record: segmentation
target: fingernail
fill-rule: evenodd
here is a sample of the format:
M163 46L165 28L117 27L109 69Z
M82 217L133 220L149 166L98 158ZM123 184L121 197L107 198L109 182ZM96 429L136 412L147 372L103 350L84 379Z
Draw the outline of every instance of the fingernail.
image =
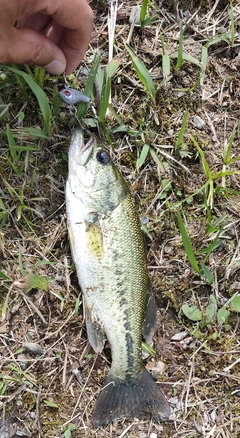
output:
M45 66L44 67L45 70L52 74L58 75L62 74L65 70L66 66L66 64L58 60L54 60Z

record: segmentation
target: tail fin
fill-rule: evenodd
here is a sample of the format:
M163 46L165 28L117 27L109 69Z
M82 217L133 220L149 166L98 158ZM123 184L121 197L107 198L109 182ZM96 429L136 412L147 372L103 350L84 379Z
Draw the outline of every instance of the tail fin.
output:
M114 379L110 374L105 381L92 414L92 422L94 426L102 426L119 419L136 417L141 418L151 417L158 421L168 420L170 415L170 407L164 395L149 372L144 368L140 375L134 382L125 381L118 379Z

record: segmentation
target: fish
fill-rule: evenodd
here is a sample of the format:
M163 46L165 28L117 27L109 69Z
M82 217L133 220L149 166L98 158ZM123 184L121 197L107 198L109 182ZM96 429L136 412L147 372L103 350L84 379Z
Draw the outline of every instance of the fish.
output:
M92 413L92 422L95 427L104 426L116 420L135 418L152 418L158 421L168 420L170 415L169 404L160 388L143 364L142 353L142 337L147 343L151 341L156 327L156 306L147 271L145 246L140 221L127 184L112 160L109 150L100 140L93 136L85 143L82 131L77 129L72 137L69 150L69 168L66 186L66 204L68 231L71 251L83 297L83 304L88 338L94 352L102 352L106 337L111 347L111 367L98 397Z

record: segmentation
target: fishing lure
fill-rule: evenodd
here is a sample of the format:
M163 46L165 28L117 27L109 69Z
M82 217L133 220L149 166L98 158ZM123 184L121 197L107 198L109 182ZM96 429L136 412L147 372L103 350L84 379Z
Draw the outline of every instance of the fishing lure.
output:
M68 87L63 88L65 89L60 90L59 94L62 100L66 103L70 105L74 105L81 102L88 103L92 100L86 95L78 90Z

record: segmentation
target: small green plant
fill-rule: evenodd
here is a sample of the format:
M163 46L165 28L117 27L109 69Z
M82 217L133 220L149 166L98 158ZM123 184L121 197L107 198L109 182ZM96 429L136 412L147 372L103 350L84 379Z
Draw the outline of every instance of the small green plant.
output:
M8 386L13 386L11 385L15 383L21 386L26 386L31 389L36 385L36 383L34 379L33 379L31 375L16 367L12 365L7 365L8 371L5 372L0 374L0 395L4 395L4 394L7 390Z
M206 262L208 258L212 251L216 248L215 244L218 240L221 233L222 233L222 229L220 229L214 240L214 243L213 243L208 247L207 254L204 259L200 266L199 265L195 256L195 254L190 240L186 229L180 213L178 213L177 216L180 231L184 247L189 261L191 265L191 266L198 275L206 280L208 284L212 284L214 280L214 277L212 273L206 265Z
M132 60L133 66L138 77L141 82L150 96L153 102L154 103L155 103L156 95L156 89L153 81L150 74L142 60L141 61L130 46L126 44L125 47Z
M240 160L240 156L232 157L233 144L236 133L236 125L235 128L231 134L228 143L226 140L224 144L223 155L223 163L222 170L223 174L222 179L222 187L226 188L226 172L227 166L228 166L235 162Z
M93 99L94 95L94 82L99 68L100 62L100 55L96 53L95 53L93 62L91 68L89 72L87 81L84 90L84 94ZM77 112L77 116L81 121L85 116L87 112L88 106L88 104L83 102L82 102L78 104Z
M175 70L178 71L183 65L185 61L189 62L199 67L200 71L200 75L192 86L183 90L188 91L193 91L200 82L201 87L203 84L206 72L208 59L208 48L211 46L220 42L225 42L230 45L232 49L237 39L239 40L239 35L237 34L235 25L233 4L230 0L229 18L230 16L230 32L227 32L220 35L215 36L209 40L206 44L202 46L201 53L201 60L199 60L185 52L184 52L183 48L184 34L184 27L182 22L180 26L179 37L179 42L178 51L173 53L170 55L166 54L164 47L164 43L162 35L160 34L161 41L163 54L162 60L163 80L161 84L163 86L171 79L170 70L170 59L177 59ZM142 15L146 14L146 5L147 1L144 1L141 8Z
M28 219L27 213L33 213L43 219L43 217L37 206L36 209L30 205L43 200L46 198L38 197L29 198L25 193L25 189L28 190L23 184L19 191L11 186L9 182L3 178L2 179L3 183L14 202L14 207L15 213L15 217L18 222L21 220L26 224L29 229L34 233L34 224Z
M18 258L19 264L19 268L22 275L25 279L26 287L25 292L28 292L33 289L38 289L43 291L47 291L48 289L48 279L42 276L35 273L27 273L23 266L22 253L20 249L19 251ZM36 269L38 265L49 264L55 264L54 262L52 263L44 260L42 261L37 262L33 269Z
M234 174L239 174L239 171L233 170L228 171L224 169L226 169L226 163L221 171L214 173L211 172L210 167L206 159L203 151L193 136L191 136L191 139L198 152L201 159L203 170L207 179L206 183L202 187L202 191L204 188L204 191L206 206L212 209L214 200L214 182L219 179L221 179ZM230 141L227 150L225 161L227 160L228 164L232 162L229 158L229 154L231 150L232 146L232 141ZM238 160L240 157L235 158Z
M7 160L15 172L17 176L21 176L25 166L25 161L26 155L24 154L37 150L37 148L30 146L20 146L16 145L13 133L12 132L9 125L7 123L7 128L6 130L9 148L11 159L9 157Z
M149 26L155 22L158 18L157 16L148 16L147 12L147 8L148 4L152 9L156 9L156 8L153 3L149 0L143 0L142 5L140 11L140 19L141 27L144 28L145 26Z
M240 170L226 170L227 166L235 162L240 160L240 156L235 157L231 158L231 153L233 144L233 140L235 133L235 129L233 134L232 133L228 144L225 146L223 154L223 165L221 170L217 172L213 173L211 170L203 150L195 139L191 134L190 139L197 150L198 155L200 158L204 173L206 178L206 182L198 189L191 195L184 199L176 203L172 206L172 210L178 208L184 203L191 202L193 197L203 192L204 198L204 203L206 210L212 210L214 205L214 198L216 194L221 195L227 194L231 195L231 190L228 190L226 186L226 177L233 175L240 175ZM222 185L216 184L219 179L222 183ZM236 191L232 191L232 194L240 193ZM184 126L182 123L182 127Z
M37 84L41 87L43 86L43 83L46 78L46 72L44 69L44 68L38 66L30 67L29 65L25 64L24 66L26 70L30 77L32 77Z
M179 152L182 157L187 155L185 145L186 147L186 143L184 141L184 135L186 130L189 114L187 110L184 114L182 123L181 128L179 132L175 147ZM189 152L187 150L188 154L189 156Z
M57 403L50 401L46 399L47 400L43 400L43 403L49 407L51 408L58 409L59 407L59 405Z
M206 308L202 309L195 305L191 306L184 304L181 309L184 315L190 320L197 323L196 332L200 329L205 327L209 325L217 325L218 329L225 328L226 331L232 328L227 322L229 318L232 311L240 312L240 294L235 294L226 304L218 309L216 298L212 295L209 296L209 302ZM219 333L214 331L213 339L218 337Z
M72 423L68 424L66 427L65 426L63 430L64 434L64 438L71 438L72 436L72 430L73 432L76 428L76 425Z
M91 69L89 73L87 82L83 93L93 99L95 95L96 107L96 113L94 109L94 119L84 119L85 123L93 127L99 125L104 128L105 117L109 106L109 102L111 91L111 87L112 77L118 68L121 61L118 59L112 59L103 70L100 65L100 55L95 54L94 60ZM88 104L81 102L78 107L77 112L77 116L80 120L84 118L87 112L88 108ZM94 84L95 86L95 93L94 92Z
M42 89L35 81L30 75L19 69L11 66L6 66L7 70L13 72L18 80L20 86L23 94L27 101L29 98L28 92L25 87L24 82L26 82L34 94L37 99L45 124L45 132L48 137L50 137L51 119L51 112L49 104L48 99L45 93Z
M7 223L9 216L8 208L7 207L4 203L1 197L0 199L0 227L2 228Z
M146 18L147 8L147 6L149 1L147 0L143 0L142 3L142 4L140 12L140 17L141 27L144 27L144 23Z
M202 249L197 252L197 256L204 256L204 257L200 264L197 261L191 242L186 229L185 224L179 212L177 216L180 231L184 247L186 254L191 266L196 273L209 284L213 284L214 280L214 276L206 264L212 252L218 248L221 242L220 239L225 226L226 226L226 220L223 224L221 220L217 220L214 224L210 223L207 228L205 235L207 236L213 233L215 233L214 239L212 239L209 245Z
M175 68L177 72L183 64L184 60L183 59L183 27L182 22L180 26L179 42L178 53L177 62Z

